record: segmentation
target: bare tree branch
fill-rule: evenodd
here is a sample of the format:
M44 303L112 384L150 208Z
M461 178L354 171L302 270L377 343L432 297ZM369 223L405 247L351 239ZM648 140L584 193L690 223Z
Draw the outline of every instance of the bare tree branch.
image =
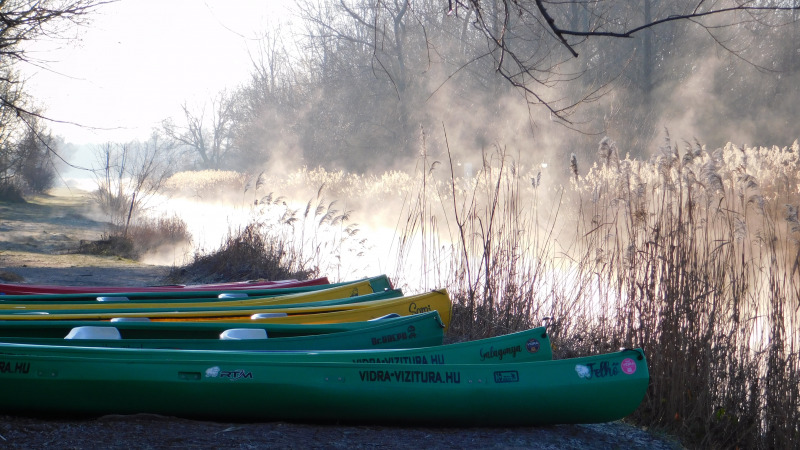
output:
M544 106L557 118L567 123L570 112L581 103L598 94L598 89L565 105L559 105L561 100L547 98L540 88L562 82L564 76L556 68L567 59L557 57L559 45L572 59L579 56L577 45L584 45L589 39L604 38L629 39L646 30L655 29L670 23L683 22L694 24L704 29L719 47L762 71L770 70L748 59L740 52L725 43L715 32L725 27L742 25L749 22L757 23L761 26L774 26L765 18L773 19L785 12L797 11L800 6L788 6L782 2L771 3L752 0L694 1L677 1L668 3L660 17L649 17L637 24L629 24L632 18L613 12L616 6L624 12L625 2L600 2L584 0L563 1L531 0L502 0L489 2L481 0L447 0L446 7L448 11L456 11L460 8L468 8L476 13L475 25L488 39L495 51L496 70L512 85L525 91L534 103ZM567 5L579 5L592 17L592 24L587 27L578 27L576 22L567 20ZM704 22L711 18L721 20L722 24ZM737 16L747 14L746 20ZM555 59L556 63L546 63L551 59ZM796 17L784 19L793 22ZM573 42L569 38L581 38Z

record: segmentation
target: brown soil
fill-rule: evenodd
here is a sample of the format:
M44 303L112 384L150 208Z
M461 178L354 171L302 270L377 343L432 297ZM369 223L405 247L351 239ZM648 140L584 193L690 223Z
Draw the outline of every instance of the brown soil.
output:
M562 449L611 448L671 449L681 447L674 439L652 433L622 422L602 424L512 428L454 428L338 425L276 422L256 423L227 423L200 421L146 414L75 419L15 416L12 411L0 411L0 437L0 448L57 448L61 449L136 448L150 449L175 448L418 448L445 449L477 448ZM98 285L108 284L143 285L160 283L169 268L142 264L117 258L72 254L82 240L97 240L108 226L89 212L90 201L86 193L62 190L49 195L37 197L22 205L0 203L0 280L42 284Z

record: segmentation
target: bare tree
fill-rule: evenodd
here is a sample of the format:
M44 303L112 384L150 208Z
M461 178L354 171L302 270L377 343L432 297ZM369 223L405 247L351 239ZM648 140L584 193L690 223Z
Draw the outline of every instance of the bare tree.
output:
M43 65L45 61L32 57L26 49L28 43L42 38L55 39L71 39L68 33L76 25L84 24L90 14L99 6L109 2L96 0L0 0L0 189L7 190L14 183L13 176L22 172L9 170L14 166L13 161L25 159L27 155L15 154L19 149L43 148L54 156L60 157L51 144L52 140L48 135L39 133L41 129L39 119L50 120L34 107L32 99L25 93L23 80L21 80L16 69L18 64ZM18 144L25 139L29 141L23 146Z
M459 65L450 61L462 58L467 53L474 59L472 36L460 41L468 22L454 24L447 20L438 0L407 1L345 0L316 1L300 0L297 4L298 15L302 20L300 48L304 49L314 86L309 99L315 106L306 116L307 122L302 135L304 152L313 161L343 161L350 167L362 167L368 159L379 155L383 160L412 156L419 148L420 128L443 119L427 102L442 80L443 66ZM474 71L471 76L482 81L487 78ZM452 96L451 103L461 100Z
M484 36L489 50L494 59L496 71L514 86L522 90L530 103L543 106L556 118L568 123L577 106L596 99L606 91L607 83L592 84L576 97L566 98L551 89L557 85L580 77L567 62L578 57L583 49L591 50L598 39L607 44L607 39L630 39L649 30L676 22L688 22L701 28L718 46L736 55L741 54L734 42L738 28L749 25L771 27L797 20L793 12L799 8L794 2L775 0L678 0L660 3L660 7L656 12L653 0L643 0L644 4L622 1L570 0L447 0L445 6L451 15L473 14L475 28ZM652 52L652 47L645 43L644 53ZM644 74L648 81L651 74ZM631 15L631 7L637 13Z
M172 143L162 138L159 134L154 132L150 139L144 142L135 141L123 144L108 143L98 148L96 162L93 169L98 189L94 194L95 200L110 218L114 225L123 225L134 214L143 208L149 199L160 192L168 178L174 173L175 167Z
M0 4L0 84L18 85L19 81L13 71L13 66L20 63L40 65L45 62L32 57L26 50L26 43L46 37L51 39L62 37L75 25L85 24L89 14L99 6L110 2L97 0L2 0ZM0 90L0 108L9 108L18 115L39 116L36 112L28 109L26 104L20 102L19 96L8 94L8 90Z
M611 134L629 152L645 149L662 130L663 96L703 68L703 76L721 77L718 86L727 86L724 76L735 75L740 92L752 91L748 84L763 84L758 92L768 92L761 78L748 76L748 70L762 70L775 59L785 60L788 68L797 48L790 39L776 40L777 34L793 27L774 28L782 23L793 23L797 12L790 3L736 3L732 0L699 1L615 0L453 0L445 2L438 0L297 0L293 51L286 51L287 34L270 33L254 63L253 82L243 93L246 107L240 145L243 150L275 153L296 148L308 163L366 171L377 156L386 166L421 149L424 134L427 148L438 149L435 133L424 133L446 123L459 139L459 148L477 149L501 139L524 148L534 134L543 135L553 131L547 118L583 132L558 135L559 142L578 149L596 147L597 133ZM729 62L734 69L706 70L703 65L714 47L720 59L707 66L722 67ZM775 42L775 48L764 51L767 42Z
M286 150L291 147L293 127L297 122L302 110L308 106L309 72L304 70L303 61L291 47L292 43L287 41L285 29L277 26L264 32L259 40L257 53L251 55L252 69L250 82L241 88L239 95L241 102L237 112L236 154L231 157L234 166L252 168L254 164L263 164L275 153Z
M55 139L44 127L41 120L33 120L32 126L18 143L15 152L19 161L17 171L18 176L25 185L26 191L38 193L42 193L53 187L56 175L52 154L48 149L56 148Z
M206 169L218 169L224 167L235 148L237 104L237 95L222 91L211 102L210 114L207 115L206 105L202 107L196 113L185 102L182 107L184 114L185 124L179 126L170 118L163 123L163 128L166 135L178 144L199 158L199 166Z

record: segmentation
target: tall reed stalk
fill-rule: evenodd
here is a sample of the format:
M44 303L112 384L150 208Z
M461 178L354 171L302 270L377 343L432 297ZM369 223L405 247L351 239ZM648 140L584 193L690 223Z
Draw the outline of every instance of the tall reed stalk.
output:
M473 178L458 178L448 156L449 171L437 172L438 162L421 161L419 184L407 200L398 241L398 268L422 267L418 278L423 286L447 287L455 304L450 339L474 338L529 327L546 316L558 357L604 352L623 347L643 347L650 363L651 383L646 399L631 420L677 433L687 445L708 448L798 448L800 444L800 301L800 246L798 144L781 149L727 147L710 152L698 144L679 147L668 139L649 161L621 158L615 145L607 139L599 144L598 160L585 176L580 176L574 159L574 175L565 189L520 168L501 148L484 155L482 167Z

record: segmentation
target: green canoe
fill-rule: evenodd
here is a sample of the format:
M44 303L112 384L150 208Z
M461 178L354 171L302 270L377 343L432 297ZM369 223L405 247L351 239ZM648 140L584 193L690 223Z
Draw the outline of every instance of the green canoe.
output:
M101 293L18 295L0 295L0 304L24 304L38 302L60 302L69 301L94 303L98 301L98 298L106 298L119 297L132 301L145 303L172 302L188 301L186 302L216 301L220 300L220 296L226 297L239 298L243 295L247 297L263 298L314 292L337 288L358 287L355 293L348 292L345 296L364 294L372 292L378 292L393 288L387 276L382 275L374 277L352 281L320 285L286 288L253 289L185 291L164 293L160 292L123 292Z
M252 322L175 322L127 321L116 322L88 320L49 320L47 321L0 321L0 341L9 338L21 337L54 338L63 339L74 328L88 326L105 326L117 328L122 339L218 339L221 333L230 328L249 329L263 329L270 338L320 335L358 330L375 326L375 321L344 322L321 324L291 324ZM395 317L391 319L395 324L403 326L413 325L416 320L431 320L430 317L436 317L439 322L438 312L432 311L416 315ZM390 320L382 317L381 321Z
M260 351L266 353L261 360L276 363L294 362L300 357L309 362L328 362L385 363L400 362L437 365L457 363L476 364L492 364L528 361L552 360L550 340L544 327L537 328L492 338L443 345L443 325L433 317L428 320L402 328L388 320L373 327L348 332L287 338L226 340L210 339L147 340L97 339L11 338L3 338L4 343L28 344L67 348L81 347L246 351ZM102 327L106 331L114 328Z
M133 338L124 336L127 330L111 326L118 324L107 322L103 325L92 324L73 327L59 337L25 336L0 336L1 342L46 345L126 348L217 350L258 350L263 351L381 349L415 348L441 345L444 338L444 326L437 312L394 319L385 319L369 322L369 326L342 332L286 337L271 336L263 327L258 328L252 327L244 328L232 323L213 336L184 338L143 337ZM542 350L542 354L549 353L549 340L539 338L548 346L548 350Z
M96 302L87 304L74 302L51 304L0 305L0 315L11 314L83 314L106 313L147 312L202 311L222 311L251 310L255 308L260 310L313 307L339 306L372 301L403 297L402 290L392 289L360 295L347 296L328 299L319 299L309 298L307 302L283 302L279 301L284 296L266 299L258 298L243 300L233 300L211 301L192 303L154 303L126 302L122 303L112 302Z
M631 414L643 400L649 381L647 364L642 350L627 350L615 353L563 360L469 364L430 364L339 362L317 362L311 355L297 354L277 362L269 352L158 350L44 346L0 343L0 382L4 388L0 401L0 414L123 414L146 413L224 420L285 420L434 425L511 426L568 423L591 423L613 421Z

